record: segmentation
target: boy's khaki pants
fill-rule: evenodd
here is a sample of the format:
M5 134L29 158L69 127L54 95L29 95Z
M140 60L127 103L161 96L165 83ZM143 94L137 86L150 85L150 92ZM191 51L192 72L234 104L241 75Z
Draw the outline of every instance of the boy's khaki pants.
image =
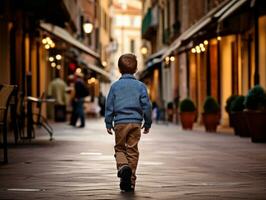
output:
M117 166L117 170L118 169L123 165L129 165L129 166L132 170L132 174L131 181L132 185L135 185L136 177L136 170L139 158L138 143L140 139L141 133L141 124L133 123L129 123L125 124L119 124L115 125L114 129L115 131L115 148L114 146Z

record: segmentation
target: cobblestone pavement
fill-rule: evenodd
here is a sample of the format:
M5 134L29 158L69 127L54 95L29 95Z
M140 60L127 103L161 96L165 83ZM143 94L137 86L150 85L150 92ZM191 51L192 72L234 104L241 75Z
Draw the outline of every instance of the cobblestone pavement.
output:
M138 177L135 193L122 193L119 189L119 180L116 176L115 161L113 155L114 136L108 135L105 131L102 119L88 119L85 129L72 128L66 124L53 124L55 131L55 140L50 143L48 135L39 130L35 140L30 141L21 141L19 145L11 145L9 152L9 165L0 165L0 199L19 199L23 200L34 199L72 199L76 200L83 199L183 199L191 200L198 199L206 200L211 199L266 199L266 144L257 144L251 143L249 138L240 138L231 134L211 133L206 133L200 130L196 131L182 131L179 126L171 125L153 125L150 135L142 135L140 146L140 160L137 172Z

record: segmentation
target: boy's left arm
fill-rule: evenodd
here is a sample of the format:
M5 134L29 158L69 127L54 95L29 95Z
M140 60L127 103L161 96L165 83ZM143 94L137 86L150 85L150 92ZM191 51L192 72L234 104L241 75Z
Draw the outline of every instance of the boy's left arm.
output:
M143 124L144 129L144 133L148 133L152 123L152 109L150 101L148 95L147 90L145 86L143 86L140 100L144 115L144 126Z
M113 91L111 86L111 88L107 98L105 109L105 121L107 132L110 134L112 134L113 125L114 111L114 96Z

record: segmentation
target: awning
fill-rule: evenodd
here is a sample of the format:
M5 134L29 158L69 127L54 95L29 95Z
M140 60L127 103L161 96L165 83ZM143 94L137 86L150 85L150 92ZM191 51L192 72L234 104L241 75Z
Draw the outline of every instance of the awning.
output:
M147 62L148 61L154 58L161 56L166 52L167 48L165 47L161 49L155 53L151 55L147 58Z
M178 48L181 44L181 42L188 39L203 28L204 27L211 22L212 18L213 17L206 15L208 16L203 17L203 18L193 25L179 36L170 46L163 56L163 58L164 58L170 54L171 54L171 52Z
M163 61L162 55L163 56L167 49L166 47L165 47L161 49L147 58L147 60L145 62L147 66L147 68L149 68L156 64L157 64Z
M246 0L238 0L235 4L230 7L219 19L218 22L221 22L226 18L232 14L238 9L245 3L248 1Z
M231 6L232 8L232 4L233 5L239 0L232 0L230 1L217 12L214 14L214 18L220 18Z
M84 65L85 65L90 69L102 75L110 81L111 79L111 75L107 72L99 67L93 64L92 65L90 60L89 60L87 55L83 54L81 54L80 59Z
M220 16L228 9L234 4L239 1L239 0L227 0L220 4L218 7L214 8L211 10L203 17L197 22L185 31L173 42L165 53L164 52L163 58L164 58L170 54L171 54L171 52L175 50L181 46L182 41L188 40L191 37L202 30L202 29L208 25L213 22L213 20Z
M156 68L160 67L163 60L162 56L163 56L167 49L168 48L164 47L155 53L149 56L145 62L145 63L147 67L142 70L143 71L138 72L138 75L140 80L144 79L144 77L145 77L152 71Z
M84 52L94 57L95 58L99 59L100 58L99 54L98 54L76 39L69 33L64 29L55 25L54 25L47 23L41 23L40 26L42 29L54 35L68 43L74 46Z

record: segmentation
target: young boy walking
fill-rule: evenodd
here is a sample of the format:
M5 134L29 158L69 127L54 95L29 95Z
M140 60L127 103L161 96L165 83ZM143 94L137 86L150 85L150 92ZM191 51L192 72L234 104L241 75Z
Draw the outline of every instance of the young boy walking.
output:
M134 74L137 70L137 60L135 55L131 54L124 54L119 58L118 63L119 70L122 75L120 79L114 83L112 85L107 98L105 114L105 122L108 134L112 134L114 129L115 134L115 155L118 172L118 176L120 179L120 189L126 191L134 191L136 179L136 172L139 156L138 145L141 135L141 128L144 128L143 134L148 134L152 122L151 117L151 106L145 85L134 77ZM145 123L142 125L143 118Z

